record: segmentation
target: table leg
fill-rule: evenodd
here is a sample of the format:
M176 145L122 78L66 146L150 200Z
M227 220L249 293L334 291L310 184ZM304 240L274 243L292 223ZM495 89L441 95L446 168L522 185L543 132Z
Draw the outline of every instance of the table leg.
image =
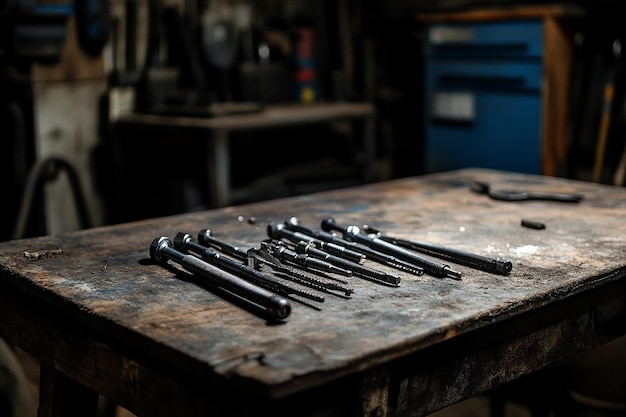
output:
M230 197L229 195L230 189L230 158L228 145L228 131L224 130L215 130L209 141L209 146L207 164L207 173L210 201L212 208L222 207L228 205Z
M41 364L40 375L40 392L38 417L95 417L97 414L98 402L98 393L94 392L66 376L46 365Z
M360 415L365 416L384 417L388 416L389 387L390 383L390 378L389 371L385 368L378 368L367 372L363 377L361 382L360 393L361 398L360 403L362 407L360 411Z

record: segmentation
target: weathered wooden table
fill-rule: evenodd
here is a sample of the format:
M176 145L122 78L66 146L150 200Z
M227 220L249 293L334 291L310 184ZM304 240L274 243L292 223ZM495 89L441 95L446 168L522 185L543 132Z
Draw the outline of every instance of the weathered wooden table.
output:
M93 414L98 393L141 416L199 415L252 416L420 416L563 360L580 351L623 335L626 288L626 188L554 178L469 169L290 198L75 232L59 235L0 243L0 337L42 359L40 416ZM303 224L318 228L322 218L332 216L339 224L373 225L387 234L435 243L513 262L513 269L506 277L451 264L464 275L461 280L404 274L398 287L387 286L349 277L354 293L349 299L328 295L318 310L293 302L291 315L282 323L272 323L164 267L151 263L148 248L154 238L211 228L216 238L247 248L260 246L269 222L285 220L296 215ZM580 204L539 201L503 202L469 191L469 179L487 181L495 188L583 193ZM547 227L541 231L520 226L521 219L541 220Z

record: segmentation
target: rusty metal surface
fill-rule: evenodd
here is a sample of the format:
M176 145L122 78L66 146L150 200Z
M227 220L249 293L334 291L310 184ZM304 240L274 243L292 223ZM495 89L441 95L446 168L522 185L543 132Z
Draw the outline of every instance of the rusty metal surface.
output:
M483 170L462 170L298 197L87 230L60 235L0 243L0 290L10 287L65 313L86 327L128 345L163 364L175 366L199 377L228 384L234 381L264 392L269 397L281 397L396 360L472 331L478 331L615 281L623 281L626 274L626 189L561 179ZM318 227L323 217L332 216L341 224L372 225L390 235L425 241L511 261L514 268L509 276L493 275L453 264L464 275L461 281L403 274L400 287L389 287L350 277L354 293L349 300L327 294L321 312L296 303L285 324L271 324L192 282L181 280L173 271L151 263L147 252L152 239L160 235L173 237L179 230L195 236L200 229L210 228L216 237L249 249L267 237L266 224L287 219L296 215L303 224ZM490 182L494 188L523 188L528 190L584 193L584 200L576 204L534 201L501 203L470 191L466 182L472 178ZM521 218L545 222L546 230L536 230L520 227ZM256 222L239 221L238 215Z

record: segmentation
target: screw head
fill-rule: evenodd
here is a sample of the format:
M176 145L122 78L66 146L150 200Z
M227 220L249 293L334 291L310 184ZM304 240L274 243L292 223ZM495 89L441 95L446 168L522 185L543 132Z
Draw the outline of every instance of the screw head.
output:
M168 247L172 247L172 241L167 237L162 236L154 239L150 246L150 255L153 260L160 263L164 263L167 262L167 258L163 256L163 250Z
M357 235L360 233L360 229L359 227L354 225L349 225L351 226L347 226L346 230L346 234L350 235L352 236Z
M272 221L274 222L270 222L267 226L267 233L269 237L275 239L279 239L279 231L285 228L285 225L282 223L276 222Z
M296 253L303 254L304 254L308 253L310 248L314 247L314 245L310 242L300 241L300 242L296 244L295 249Z
M209 229L201 229L198 233L197 238L200 243L204 244L208 243L209 239L213 236L211 230Z
M192 238L190 234L182 232L178 232L180 233L177 233L173 241L174 246L177 250L182 251L186 248L187 243L191 241Z
M334 219L331 217L326 217L328 218L324 218L321 222L321 227L323 231L329 232L333 230L336 224L335 223Z

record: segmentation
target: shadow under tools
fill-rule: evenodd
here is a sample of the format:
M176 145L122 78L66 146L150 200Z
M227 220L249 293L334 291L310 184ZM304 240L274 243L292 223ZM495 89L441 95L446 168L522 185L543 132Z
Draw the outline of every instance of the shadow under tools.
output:
M273 317L269 314L265 308L228 290L222 288L203 277L178 268L177 266L170 263L162 264L150 260L150 264L157 265L165 268L174 274L178 279L195 284L244 310L266 321L266 324L271 325L284 324L287 320L280 320Z
M301 299L296 297L292 295L282 295L286 298L290 300L298 303L313 309L317 311L322 311L322 308L319 307L314 305L313 304Z
M399 284L400 283L396 284L372 277L370 277L363 275L355 275L355 278L357 278L369 281L384 286L396 288L400 286Z

